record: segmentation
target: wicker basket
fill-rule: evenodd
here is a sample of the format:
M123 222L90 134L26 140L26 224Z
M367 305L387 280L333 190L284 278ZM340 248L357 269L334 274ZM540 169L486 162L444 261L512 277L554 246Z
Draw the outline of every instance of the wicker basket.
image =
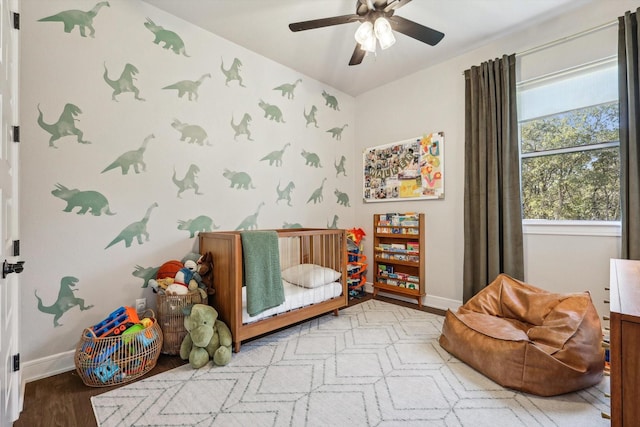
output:
M207 304L207 300L202 298L199 290L194 290L185 295L157 295L157 307L159 324L162 330L164 339L162 349L163 354L175 355L179 354L182 341L187 334L187 331L184 326L184 317L183 308L195 304Z
M129 382L147 373L156 365L162 345L163 340L162 331L157 322L152 310L147 310L144 317L152 319L152 325L146 328L139 326L140 330L115 336L101 337L96 337L91 328L87 328L83 331L75 351L75 368L85 385L96 387L104 387ZM152 313L149 317L147 312Z

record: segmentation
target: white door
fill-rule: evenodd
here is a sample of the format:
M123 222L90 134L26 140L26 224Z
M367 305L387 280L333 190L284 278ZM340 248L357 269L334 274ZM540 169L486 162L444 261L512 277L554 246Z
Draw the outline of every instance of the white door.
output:
M19 210L18 187L18 143L13 142L14 128L18 123L18 32L14 27L14 12L18 12L18 0L0 0L0 163L0 270L5 266L5 259L8 266L21 271L21 266L18 262L19 243L18 230ZM20 394L21 386L19 366L19 333L18 329L19 311L19 300L18 273L0 273L0 427L9 426L18 418L21 398Z

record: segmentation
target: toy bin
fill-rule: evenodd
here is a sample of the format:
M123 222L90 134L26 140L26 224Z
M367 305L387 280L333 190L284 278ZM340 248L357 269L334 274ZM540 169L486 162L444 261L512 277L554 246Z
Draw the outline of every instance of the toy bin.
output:
M77 345L75 353L75 366L78 373L85 385L95 387L104 387L129 382L145 374L155 366L159 357L163 340L162 331L152 310L147 310L141 323L135 323L121 331L118 329L109 335L97 336L95 331L101 329L95 327L102 326L126 308L122 307L114 312L104 321L93 327L84 330ZM150 312L150 316L146 315Z
M185 313L183 309L194 304L207 304L207 298L203 299L199 291L195 290L185 295L170 295L158 294L156 303L157 307L159 324L162 330L164 339L161 352L164 354L175 355L179 354L182 341L187 334L184 324Z

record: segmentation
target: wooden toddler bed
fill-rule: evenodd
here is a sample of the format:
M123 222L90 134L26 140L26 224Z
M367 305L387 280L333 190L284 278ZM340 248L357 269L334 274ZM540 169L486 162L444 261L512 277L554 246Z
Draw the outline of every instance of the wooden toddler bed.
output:
M199 234L199 248L201 255L210 252L213 258L213 286L216 292L209 302L219 313L219 318L227 324L232 332L234 351L238 353L242 341L264 334L331 311L338 316L338 310L348 304L346 249L346 234L344 230L328 229L276 229L279 249L280 269L282 273L285 298L285 303L252 317L247 314L245 288L243 284L243 251L240 231L213 232L203 232ZM302 283L310 280L311 276L316 283ZM301 279L301 270L305 271L305 278Z

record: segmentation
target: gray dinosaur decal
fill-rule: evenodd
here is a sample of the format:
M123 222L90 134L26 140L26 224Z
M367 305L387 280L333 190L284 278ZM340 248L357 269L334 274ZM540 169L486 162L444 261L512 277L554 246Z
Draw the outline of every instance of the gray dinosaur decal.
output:
M181 136L179 141L185 141L189 143L196 143L202 147L205 143L209 146L213 145L208 141L208 137L207 133L201 126L184 123L177 119L174 119L171 126L180 132Z
M132 165L136 174L140 173L140 167L144 173L146 170L146 164L143 159L144 153L150 140L156 136L153 134L149 134L143 141L139 149L126 152L121 155L100 173L104 173L110 170L120 167L122 175L127 175Z
M188 94L188 100L198 100L198 89L200 85L201 85L205 78L211 78L211 74L207 73L202 75L199 79L195 81L189 80L183 80L167 86L161 89L169 90L176 89L178 92L178 97L181 98L186 94Z
M336 178L342 172L345 177L347 176L345 167L346 157L342 155L339 163L334 162L334 166L336 170Z
M313 201L314 203L315 204L323 201L323 188L327 178L323 178L321 185L321 186L314 190L312 194L308 200L307 199L307 204Z
M293 190L294 188L295 190L295 184L291 180L282 190L280 187L280 181L278 184L276 188L276 189L278 196L276 203L278 204L280 200L287 200L287 205L289 206L293 206L291 203L291 194Z
M78 143L87 144L92 143L83 139L83 132L75 126L75 117L83 112L80 108L73 104L67 103L64 107L62 112L57 122L52 124L49 124L44 121L43 114L38 103L37 109L39 113L37 121L40 127L47 132L51 134L49 141L49 147L57 148L53 143L64 136L75 135Z
M238 226L235 230L247 230L258 229L257 218L259 214L260 208L266 204L262 201L258 206L256 210L253 214L246 217Z
M136 265L134 270L132 273L133 276L143 279L143 283L142 288L147 288L149 285L149 280L156 279L157 273L160 267L141 267L140 265Z
M124 92L133 92L136 100L145 101L145 99L139 96L139 89L134 85L133 80L135 80L135 75L139 73L138 69L133 65L129 63L126 64L118 80L111 80L108 75L108 70L105 62L104 64L104 72L103 77L106 83L113 89L112 98L113 101L117 101L116 96Z
M177 198L181 198L181 194L185 191L189 189L194 189L194 193L197 195L202 195L203 193L199 192L199 186L196 181L197 175L200 171L200 169L196 164L191 164L188 169L183 179L179 181L176 177L176 173L175 166L173 171L172 180L173 182L178 188Z
M71 276L66 276L61 279L58 295L56 300L52 305L48 306L44 305L41 298L37 294L37 290L34 290L34 294L37 300L37 309L43 313L54 315L53 322L53 326L56 327L63 326L59 322L60 318L68 311L75 306L79 306L80 310L83 311L91 309L94 305L85 305L84 299L76 297L73 292L78 289L74 289L79 280L75 277Z
M328 221L327 224L327 228L330 229L337 229L338 227L337 225L339 217L337 216L339 215L334 215L333 219L331 224L330 225Z
M337 198L337 202L335 203L342 205L346 207L350 207L349 198L348 194L340 191L337 189L335 189L334 194Z
M184 230L189 231L190 235L189 237L191 238L195 237L195 233L200 232L209 232L214 229L218 229L221 227L215 225L213 221L210 217L203 215L184 221L182 220L178 220L178 230Z
M303 149L301 153L302 157L306 158L305 159L305 165L318 168L318 167L322 167L319 156L315 153L309 152Z
M264 113L264 118L268 118L270 120L274 121L281 123L285 123L282 115L282 111L275 105L266 103L261 99L258 104L260 108L264 109L265 115Z
M328 106L333 109L339 111L340 109L338 103L338 102L335 96L331 95L324 90L322 92L322 96L325 100L325 105Z
M285 229L292 229L303 228L303 226L299 223L293 223L283 222L283 224L282 228Z
M284 96L282 97L287 96L287 99L294 99L294 92L297 85L298 84L302 82L302 79L298 79L293 83L285 83L281 85L274 88L273 90L277 90L281 91L281 95Z
M139 221L132 223L123 229L105 248L105 250L121 241L125 241L125 247L130 247L135 237L139 245L143 245L143 236L145 237L145 241L149 241L149 234L147 231L147 226L151 213L154 208L158 207L158 203L154 202L147 210L144 217Z
M86 37L86 29L89 29L89 36L93 38L95 33L95 30L93 26L93 20L101 8L104 6L110 7L109 1L100 1L90 11L70 10L62 11L54 15L39 19L38 22L63 22L65 32L69 33L77 26L82 37Z
M240 87L247 87L243 84L243 80L240 74L240 69L242 66L242 62L238 58L234 58L232 65L230 66L228 70L224 68L224 61L221 57L221 63L220 68L225 77L226 77L225 84L227 87L229 84L229 82L237 80Z
M160 42L164 42L163 49L171 49L175 54L182 55L186 57L190 57L186 52L185 44L178 34L172 31L164 29L163 27L156 24L149 18L147 17L144 26L155 35L154 44L160 45Z
M63 210L63 212L71 212L75 207L80 207L76 214L83 215L89 212L94 216L99 216L103 214L110 215L116 215L110 209L108 201L106 197L97 191L81 191L78 189L70 189L63 185L58 183L55 189L51 191L52 195L67 202L66 206Z
M314 104L312 106L309 113L307 114L306 110L306 106L303 112L303 114L306 120L306 126L307 128L310 123L313 123L317 129L319 127L316 118L317 108Z
M231 127L235 130L234 139L235 141L238 135L247 135L247 139L250 141L254 141L251 137L251 133L248 126L252 119L251 114L245 113L242 119L238 124L234 124L234 119L232 114L231 123Z
M230 188L244 189L248 190L249 188L253 189L257 188L253 186L251 177L245 172L238 172L229 170L225 168L222 176L230 180Z
M341 140L342 135L343 131L348 125L349 124L345 124L341 127L335 127L328 130L325 132L331 133L332 138L336 139L337 140Z
M272 166L275 162L275 166L278 167L282 166L282 159L285 149L292 144L286 143L281 150L272 151L267 155L261 159L259 160L262 161L268 160L269 162L269 166Z

